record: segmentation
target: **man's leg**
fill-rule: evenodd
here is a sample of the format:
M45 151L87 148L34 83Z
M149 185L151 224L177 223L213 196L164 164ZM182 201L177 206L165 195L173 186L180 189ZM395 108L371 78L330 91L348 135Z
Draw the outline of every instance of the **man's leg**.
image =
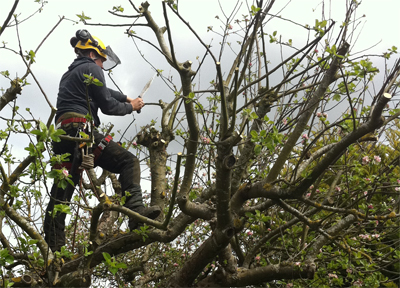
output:
M121 184L122 196L125 196L126 190L130 194L126 199L124 206L146 217L153 219L157 218L161 211L158 206L145 208L143 203L141 186L140 185L140 164L138 158L112 140L109 143L103 151L100 157L95 161L95 165L103 168L113 173L119 173L120 175L119 180ZM105 136L95 131L95 141L97 145ZM133 222L131 218L129 228L135 228Z
M50 198L46 211L44 225L45 240L50 247L52 251L60 251L61 247L65 245L65 221L66 213L57 213L53 212L54 206L60 204L63 202L70 202L76 186L80 178L80 173L78 168L81 162L81 155L78 150L78 146L75 142L63 140L62 142L53 142L53 149L55 154L63 154L67 153L72 154L68 157L72 163L69 173L71 175L74 186L69 184L65 190L58 187L58 183L55 182L52 187ZM77 128L66 129L67 134L74 137L78 132Z
M76 187L69 184L65 190L57 187L57 183L54 183L51 192L51 197L48 205L46 211L44 226L45 240L53 252L60 251L61 247L65 245L65 222L66 214L53 211L55 205L60 204L65 201L69 203L71 199L75 188ZM79 174L73 178L74 183L77 183L79 179Z

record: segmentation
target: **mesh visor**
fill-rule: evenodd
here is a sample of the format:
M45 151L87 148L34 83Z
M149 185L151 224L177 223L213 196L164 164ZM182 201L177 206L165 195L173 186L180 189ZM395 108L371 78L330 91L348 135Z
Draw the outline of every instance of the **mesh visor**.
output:
M107 71L112 69L122 62L120 60L118 57L113 51L110 46L107 46L105 50L102 51L103 53L107 55L107 59L104 63L103 61L103 69Z

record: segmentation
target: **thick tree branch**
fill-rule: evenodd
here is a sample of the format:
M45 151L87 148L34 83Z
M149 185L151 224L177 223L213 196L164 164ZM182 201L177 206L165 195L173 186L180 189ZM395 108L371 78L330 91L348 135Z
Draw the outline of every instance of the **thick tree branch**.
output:
M22 88L17 78L16 80L11 81L11 86L6 91L0 98L0 111L10 102L16 99L17 98L17 94L21 95Z
M332 236L336 236L342 234L345 229L346 229L357 220L357 217L353 215L348 215L343 219L341 220L330 228L326 230L327 233ZM308 254L306 260L309 263L313 263L316 257L320 252L320 250L323 246L332 241L332 239L330 239L326 236L325 235L321 235L317 237L317 238L311 246Z
M363 136L377 129L383 125L384 121L383 117L381 117L382 112L386 105L391 99L391 95L386 93L380 97L373 111L369 120L365 123L360 126L354 131L348 134L330 150L322 160L316 165L311 174L307 176L297 188L293 191L294 195L292 196L300 197L329 166L333 164L334 160L346 150L350 145L354 143Z
M283 263L279 265L269 265L264 267L260 267L251 269L245 269L241 270L235 275L230 275L226 280L226 286L237 286L241 287L249 285L260 285L263 283L281 279L303 279L301 278L313 279L316 269L316 265L313 263L300 266L296 265L293 263Z
M196 219L182 213L171 222L167 231L164 231L156 229L152 229L147 232L148 237L144 242L142 236L135 233L134 232L128 233L115 234L104 241L97 248L93 254L93 258L91 260L91 268L96 266L104 260L102 253L106 252L112 255L117 255L131 251L150 244L156 241L166 243L171 241L183 232L189 224L196 220ZM62 271L60 272L60 276L75 271L83 260L83 255L68 262L62 267ZM146 219L151 220L140 215L124 207L120 206L118 207L125 208L120 210L127 214L131 211L130 217L134 217L144 223Z
M231 238L234 234L233 228L229 228L223 231L216 229L213 233L193 254L185 263L181 270L177 272L175 276L172 281L172 286L183 287L187 287L191 286L193 282L201 272L208 263L209 263L228 245Z
M314 111L317 107L323 96L331 83L336 80L336 74L338 70L344 56L347 52L350 46L346 41L339 49L337 55L333 60L328 71L326 72L322 81L318 88L315 92L313 96L308 101L308 103L305 109L302 113L297 122L297 124L294 130L290 135L286 143L275 162L269 173L267 177L267 182L272 182L278 177L281 170L287 159L290 155L293 149L308 123L310 117Z
M49 260L54 258L53 257L53 253L52 253L43 237L39 234L35 228L31 226L27 220L26 220L12 208L7 204L3 204L2 210L4 210L8 217L9 217L24 231L33 239L38 241L36 245L37 245L41 252L44 258Z
M169 64L177 70L177 66L176 66L171 53L166 42L163 35L166 30L165 28L160 28L154 20L148 8L150 5L147 1L143 3L140 5L139 10L144 16L149 26L153 31L156 37L164 56ZM179 64L177 61L178 65L179 67Z

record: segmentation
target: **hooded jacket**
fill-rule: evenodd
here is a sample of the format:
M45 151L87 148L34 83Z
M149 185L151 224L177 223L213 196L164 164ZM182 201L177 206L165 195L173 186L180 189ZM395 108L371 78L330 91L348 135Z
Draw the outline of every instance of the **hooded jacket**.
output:
M87 57L80 57L75 59L73 63L68 67L68 71L61 78L57 100L57 110L55 119L56 123L60 116L67 112L73 112L85 115L89 113L86 98L86 85L83 81L87 79L82 75L84 74L91 75L103 83L103 86L97 86L93 84L88 86L88 93L90 101L91 111L95 127L99 126L101 122L98 116L98 110L107 115L119 115L121 116L132 113L133 109L131 104L126 102L127 96L106 87L105 82L104 74L101 68L91 59Z

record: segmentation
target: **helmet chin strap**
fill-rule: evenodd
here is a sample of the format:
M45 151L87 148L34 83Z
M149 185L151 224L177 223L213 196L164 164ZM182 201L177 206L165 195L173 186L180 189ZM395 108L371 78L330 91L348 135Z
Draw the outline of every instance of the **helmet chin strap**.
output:
M99 59L100 59L97 54L97 53L93 51L89 53L89 57L93 60L95 61ZM92 52L94 55L95 56L92 56Z

